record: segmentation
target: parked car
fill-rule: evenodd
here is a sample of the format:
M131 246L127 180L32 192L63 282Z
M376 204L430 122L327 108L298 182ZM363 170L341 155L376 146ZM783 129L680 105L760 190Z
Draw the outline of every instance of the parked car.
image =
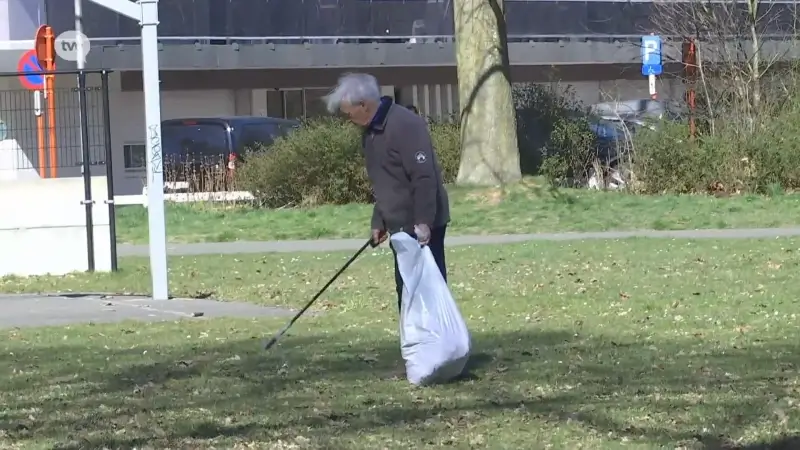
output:
M586 169L587 177L587 184L590 189L610 188L615 189L625 186L625 181L619 169L621 161L626 154L630 137L631 130L627 124L602 118L595 117L590 119L589 126L596 139L596 149L595 158Z
M299 126L299 121L267 117L235 116L233 117L201 118L187 118L162 121L162 143L166 180L174 188L187 189L191 192L209 192L229 189L234 177L236 168L243 160L248 149L269 147L278 137L284 136Z
M640 130L645 127L654 130L659 120L679 120L682 116L676 105L661 101L649 99L638 99L629 101L601 103L591 106L590 110L593 115L590 121L590 128L597 138L596 167L587 167L588 187L592 189L600 189L604 188L617 189L625 187L629 177L622 172L624 168L622 164L629 156L632 148L632 137ZM603 173L598 173L599 168Z

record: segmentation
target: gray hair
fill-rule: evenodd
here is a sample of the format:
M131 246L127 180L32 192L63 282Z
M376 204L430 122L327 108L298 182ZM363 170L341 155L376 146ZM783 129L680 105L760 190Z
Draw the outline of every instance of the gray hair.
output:
M379 85L376 78L370 74L362 73L348 73L340 77L336 87L324 98L329 112L334 113L338 111L342 103L355 104L366 101L380 101L381 94Z

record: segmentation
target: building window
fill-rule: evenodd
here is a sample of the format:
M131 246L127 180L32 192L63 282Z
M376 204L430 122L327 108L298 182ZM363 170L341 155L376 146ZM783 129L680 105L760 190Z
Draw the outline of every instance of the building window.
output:
M313 89L305 89L305 105L306 109L305 116L308 118L324 116L328 114L326 105L324 98L330 91L330 89L318 88Z
M283 95L283 91L275 90L268 90L266 95L267 111L267 116L275 118L285 118L284 104Z
M284 104L285 118L290 119L301 119L305 117L304 90L288 90L284 92Z
M142 169L146 167L146 146L143 144L124 144L123 148L124 158L124 169Z
M328 114L324 98L330 92L330 88L311 88L299 89L293 88L284 90L276 89L267 91L266 100L266 112L269 117L291 119L299 119L323 116Z

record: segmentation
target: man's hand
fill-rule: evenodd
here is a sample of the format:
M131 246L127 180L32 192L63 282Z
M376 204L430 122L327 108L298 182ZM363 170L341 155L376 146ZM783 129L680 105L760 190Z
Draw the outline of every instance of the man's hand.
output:
M430 242L431 232L429 226L424 224L417 224L414 228L417 239L420 245L426 245Z
M388 236L386 230L378 229L372 229L371 247L375 248L386 240Z

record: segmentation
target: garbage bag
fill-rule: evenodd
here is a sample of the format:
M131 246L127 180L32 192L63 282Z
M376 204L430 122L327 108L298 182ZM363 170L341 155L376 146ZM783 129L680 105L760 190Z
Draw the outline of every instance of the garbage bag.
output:
M420 246L416 239L405 233L396 233L391 236L391 243L397 255L397 263L404 285L401 300L400 325L401 353L405 362L408 381L415 385L426 385L448 381L460 375L466 366L471 346L469 331L448 287L441 274L430 250L427 246Z

